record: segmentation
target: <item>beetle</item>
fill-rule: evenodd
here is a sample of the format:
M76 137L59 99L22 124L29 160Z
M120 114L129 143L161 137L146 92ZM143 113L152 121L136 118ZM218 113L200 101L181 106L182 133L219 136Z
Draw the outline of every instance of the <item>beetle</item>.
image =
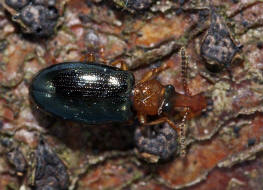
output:
M159 81L155 79L156 75L169 67L166 63L157 68L153 69L145 74L143 78L136 84L133 73L126 70L126 66L124 62L115 62L113 65L121 63L121 69L96 62L92 59L87 62L66 62L53 65L42 70L33 78L30 88L30 95L39 108L47 112L64 119L76 121L94 125L112 122L124 122L130 120L134 114L132 113L135 111L141 126L154 125L160 124L166 122L174 129L183 136L182 129L176 126L170 118L174 116L174 106L178 105L187 108L184 114L184 121L191 108L192 114L200 111L200 106L197 109L188 102L189 98L187 94L189 93L186 81L184 76L183 85L187 95L176 95L173 85L162 85ZM148 121L148 116L157 116L158 118L153 121ZM185 61L185 54L183 49L181 52L183 64ZM185 67L182 72L185 76ZM202 105L202 109L205 105Z

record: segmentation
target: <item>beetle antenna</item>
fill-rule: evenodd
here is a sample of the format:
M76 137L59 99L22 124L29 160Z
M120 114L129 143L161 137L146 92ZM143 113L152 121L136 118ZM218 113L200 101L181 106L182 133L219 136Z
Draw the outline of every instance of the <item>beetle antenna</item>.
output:
M187 109L183 117L181 124L179 126L180 132L179 136L180 134L180 155L181 157L185 157L186 153L186 146L185 142L186 136L186 122L187 116L189 112L189 107L187 107Z
M190 96L190 92L188 86L187 80L188 72L187 74L188 68L188 60L185 51L185 47L182 47L180 50L181 57L181 61L182 71L181 69L182 75L182 80L184 92L186 96ZM180 155L181 157L185 157L186 151L185 152L186 147L185 143L186 131L186 120L189 113L190 109L189 107L186 107L186 110L181 123L179 126L180 132Z
M180 51L181 56L182 68L181 73L182 71L182 79L184 91L185 95L189 96L190 94L190 92L188 86L187 79L188 63L187 57L185 52L185 48L183 46Z

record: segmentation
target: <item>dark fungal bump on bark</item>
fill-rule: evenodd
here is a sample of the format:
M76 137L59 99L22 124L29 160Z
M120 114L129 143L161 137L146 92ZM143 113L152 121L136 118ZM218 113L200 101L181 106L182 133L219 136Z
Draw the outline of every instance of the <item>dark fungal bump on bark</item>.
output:
M7 158L10 164L14 166L16 173L19 176L23 176L26 171L27 167L27 163L25 158L23 154L19 148L15 148L15 149L10 151L10 152L7 153Z
M237 45L236 44L231 35L226 25L222 21L220 16L216 13L214 9L212 7L211 12L211 21L210 26L207 32L202 41L200 52L202 57L204 60L206 64L207 69L212 72L217 72L221 71L224 67L229 67L233 60L236 54L240 51L242 47Z
M30 1L28 0L5 0L5 2L6 4L14 9L19 10L28 4L29 4Z
M50 7L48 8L41 5L29 5L22 9L21 12L20 17L24 24L28 27L31 32L32 33L38 36L48 36L52 34L58 17L58 12L55 7Z
M57 0L35 0L31 1L25 0L5 0L4 7L11 15L13 21L17 23L21 28L23 33L31 35L38 37L49 37L54 33L55 29L58 24L58 19L60 15L61 11L58 10L62 8L57 6Z
M177 139L178 137L176 131L169 126L168 124L163 124L165 125L159 125L142 128L138 127L135 132L135 143L140 154L141 153L147 153L147 155L151 155L159 157L159 159L164 160L165 160L176 154L176 153L178 149L178 144Z
M44 142L43 138L41 138L39 142L39 144L35 153L35 157L36 163L35 168L33 168L34 173L32 174L34 180L32 185L33 185L35 189L40 190L46 189L59 190L64 190L68 189L69 185L69 176L67 172L67 169L65 165L62 161L50 147Z

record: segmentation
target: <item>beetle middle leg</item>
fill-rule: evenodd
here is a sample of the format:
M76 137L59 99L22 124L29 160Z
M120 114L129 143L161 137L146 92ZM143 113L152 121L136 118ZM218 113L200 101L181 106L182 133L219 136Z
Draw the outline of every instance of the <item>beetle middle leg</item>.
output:
M144 124L144 126L148 126L161 124L165 122L166 122L175 130L179 133L180 131L179 127L174 124L175 123L168 118L166 117L162 117L158 119Z
M158 74L163 71L169 68L168 64L164 63L166 64L162 64L160 67L152 69L152 70L146 73L143 77L138 83L142 83L147 81L151 79L156 77L157 75Z
M128 67L124 60L116 60L112 62L111 65L114 66L120 65L120 69L123 69L121 70L127 71L128 69Z
M95 60L95 55L92 53L87 53L89 54L83 55L81 56L80 61L85 62L83 61L91 62L95 62L96 58Z

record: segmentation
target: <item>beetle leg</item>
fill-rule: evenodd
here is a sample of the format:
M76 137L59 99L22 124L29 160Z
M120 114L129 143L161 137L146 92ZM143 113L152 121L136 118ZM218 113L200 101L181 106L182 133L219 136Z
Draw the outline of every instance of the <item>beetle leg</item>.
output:
M145 125L145 124L147 121L147 119L145 115L138 113L138 115L137 116L140 123L140 124Z
M179 134L180 140L180 155L181 157L185 157L186 153L185 149L186 149L185 141L186 133L186 120L188 116L190 109L191 108L187 107L184 115L180 125L179 124L180 133L179 131L180 136Z
M99 61L105 64L107 64L107 59L105 57L105 51L103 46L102 45L99 49Z
M124 60L116 60L112 62L111 65L114 66L120 65L120 69L126 71L128 70L128 67Z
M158 74L163 71L169 68L168 64L164 63L166 64L162 64L160 67L152 69L152 70L146 73L143 77L138 83L142 83L151 79L157 76L157 74Z
M52 56L51 61L52 64L56 64L57 62L55 58L53 57L55 56Z
M166 122L174 129L179 133L180 132L179 127L176 126L173 121L172 121L166 117L162 117L158 119L144 124L146 126L156 125L161 124L165 122Z
M88 62L95 62L95 57L93 53L87 53L89 54L83 55L81 56L80 61L83 62L87 61Z
M182 71L182 79L184 92L186 96L190 96L191 95L190 92L188 85L187 78L188 72L187 74L188 68L188 64L189 66L188 60L188 56L187 58L185 51L186 53L185 47L182 47L180 50L181 58L181 62L182 68L181 73ZM180 144L181 148L180 151L180 155L181 157L185 157L186 151L185 152L186 147L185 143L186 129L186 120L189 114L190 110L190 108L188 107L186 107L186 111L185 111L181 124L179 125L180 133L179 131L180 137Z

